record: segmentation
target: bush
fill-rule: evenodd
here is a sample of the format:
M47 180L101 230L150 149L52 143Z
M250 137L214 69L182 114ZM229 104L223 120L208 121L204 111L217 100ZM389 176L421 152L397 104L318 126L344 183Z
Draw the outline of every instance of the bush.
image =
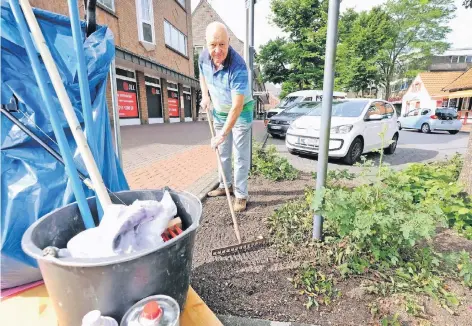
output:
M468 254L462 253L451 258L435 252L429 241L434 235L438 225L453 227L466 236L472 233L472 206L470 198L464 193L457 181L462 162L458 155L448 161L431 164L414 164L402 171L396 171L381 165L376 173L361 173L360 177L376 175L375 179L358 180L360 185L348 188L342 180L351 180L354 176L346 171L329 172L326 189L318 193L307 187L304 199L288 203L277 210L268 220L268 225L274 240L282 250L295 251L303 247L313 248L318 263L331 271L334 267L342 278L357 274L373 273L378 281L368 287L377 294L404 292L425 293L437 299L443 307L452 313L452 308L458 305L459 301L454 294L450 293L444 283L444 277L455 277L470 287L472 282L472 263ZM324 243L316 243L311 240L313 212L324 216ZM308 279L312 276L312 282L319 282L308 270L301 270L298 275L305 275L299 283L314 288ZM308 295L309 304L318 304L311 301L316 293L307 288L303 293ZM365 162L364 169L372 168L371 162Z
M267 146L263 149L260 143L254 143L253 148L253 164L251 172L252 175L259 175L273 181L292 180L298 179L299 171L294 168L288 161L287 159L280 156L276 150L275 146L271 145Z

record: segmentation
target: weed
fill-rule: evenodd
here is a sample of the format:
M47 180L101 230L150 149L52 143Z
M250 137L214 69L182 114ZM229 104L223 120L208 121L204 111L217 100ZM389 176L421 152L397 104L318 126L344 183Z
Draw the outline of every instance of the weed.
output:
M326 275L322 272L311 265L307 265L302 267L294 279L290 279L296 288L300 290L300 294L307 296L308 300L306 304L307 309L314 305L318 308L321 305L328 305L335 299L339 297L341 293L335 288L333 277L332 275Z
M272 145L267 146L263 149L261 144L257 143L253 143L253 164L251 172L251 175L260 175L272 181L291 180L295 180L299 175L299 171L294 168L288 161L286 158L281 157L278 153L276 148Z

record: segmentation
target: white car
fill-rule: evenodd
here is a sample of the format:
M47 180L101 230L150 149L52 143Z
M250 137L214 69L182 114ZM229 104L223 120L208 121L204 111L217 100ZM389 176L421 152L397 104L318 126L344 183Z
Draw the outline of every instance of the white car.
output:
M393 154L397 146L399 135L396 112L392 104L382 100L374 99L349 99L333 102L329 147L329 157L343 158L346 163L351 165L358 161L361 155L381 148L382 144L380 134L386 127L384 145L385 154ZM308 114L297 119L291 124L286 137L286 147L290 153L311 154L318 154L322 106L321 105Z

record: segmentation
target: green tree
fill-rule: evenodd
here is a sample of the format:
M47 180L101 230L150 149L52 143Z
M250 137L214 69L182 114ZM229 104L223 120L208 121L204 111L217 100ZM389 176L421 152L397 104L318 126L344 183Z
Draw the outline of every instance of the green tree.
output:
M328 5L327 0L273 0L271 3L272 21L288 35L285 39L272 40L262 47L257 61L262 67L262 77L265 82L286 83L283 89L304 89L316 87L321 87L323 78L324 51L326 40L327 9Z
M290 64L289 59L287 45L285 40L281 38L277 38L277 39L269 41L265 46L261 48L260 52L256 55L256 62L262 66L261 73L262 80L266 82L269 81L276 84L283 83L286 79L289 72L288 65Z
M368 12L363 12L357 15L352 12L347 12L347 15L342 16L340 22L340 42L338 46L337 64L336 68L337 72L336 85L341 88L357 92L361 91L363 96L364 91L371 85L378 85L381 77L379 68L377 64L382 47L391 33L390 28L391 24L390 19L386 12L379 7L377 7Z
M389 0L385 5L385 9L391 20L391 25L389 28L388 38L381 51L378 63L381 73L380 84L384 86L386 90L385 98L390 96L392 80L399 71L402 63L417 62L426 61L432 54L442 52L447 49L449 45L445 40L447 34L451 31L447 24L453 16L456 9L455 5L449 0Z

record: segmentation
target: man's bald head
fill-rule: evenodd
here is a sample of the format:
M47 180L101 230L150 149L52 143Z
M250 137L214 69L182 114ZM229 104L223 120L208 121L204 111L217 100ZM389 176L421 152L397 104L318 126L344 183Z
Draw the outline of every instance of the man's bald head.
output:
M207 47L214 64L218 67L223 63L227 56L229 48L229 36L228 31L225 25L219 22L212 22L207 26L206 31L206 37Z

